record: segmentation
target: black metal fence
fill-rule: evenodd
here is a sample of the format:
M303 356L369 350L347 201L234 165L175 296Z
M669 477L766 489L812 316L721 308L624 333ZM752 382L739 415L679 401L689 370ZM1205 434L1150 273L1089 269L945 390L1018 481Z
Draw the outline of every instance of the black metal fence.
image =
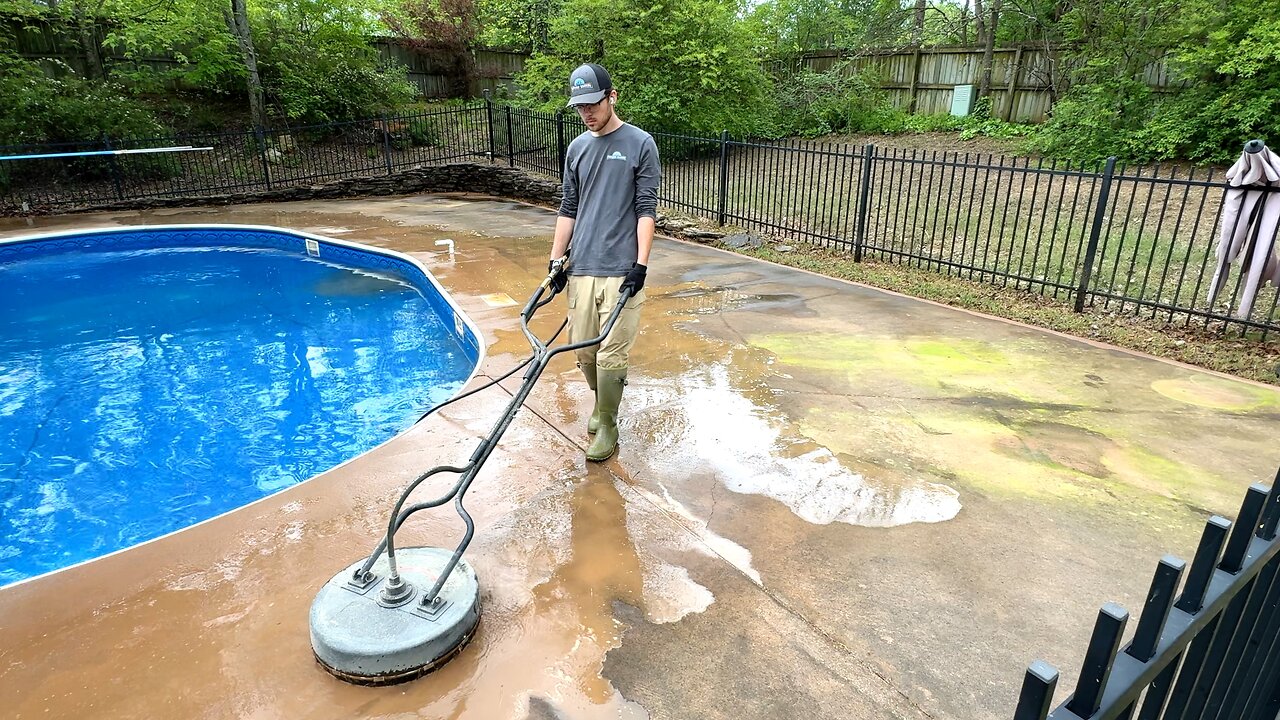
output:
M0 160L0 212L44 212L68 207L105 204L149 197L195 197L280 189L342 178L378 175L421 164L439 164L464 160L488 160L493 149L483 103L466 106L343 123L152 138L124 139L103 138L95 141L53 145L0 147L0 156L28 156L17 160ZM60 157L64 154L188 146L192 150L161 153Z
M1130 644L1120 649L1129 613L1113 603L1102 606L1085 656L1075 692L1062 705L1050 711L1058 674L1053 667L1039 660L1028 668L1014 716L1015 720L1132 720L1275 720L1280 712L1280 541L1276 538L1280 516L1280 474L1272 486L1254 485L1248 490L1235 525L1218 515L1209 519L1179 596L1174 598L1186 564L1170 555L1160 561Z
M1196 324L1263 338L1279 328L1280 293L1268 286L1245 308L1243 274L1233 266L1227 286L1210 302L1225 187L1218 171L1175 167L1128 168L1113 161L1091 165L960 152L905 150L822 142L733 140L725 134L716 137L655 133L665 173L660 199L664 208L768 233L772 236L850 252L853 257L900 263L969 280L1040 293L1085 308L1136 314L1186 326ZM552 177L561 176L566 144L585 129L575 112L544 113L487 102L437 111L324 126L128 141L104 140L55 148L0 148L0 155L188 144L213 150L167 154L0 162L0 211L41 210L153 196L195 196L277 188L336 178L385 173L416 164L488 159Z
M1137 314L1187 326L1197 323L1265 338L1280 326L1276 288L1264 288L1247 308L1241 308L1244 275L1233 266L1228 285L1209 302L1225 185L1218 170L1166 166L1128 168L1113 159L1092 165L972 153L889 149L825 142L732 140L725 133L718 137L654 133L665 170L660 202L666 208L784 238L849 251L858 261L865 257L906 264L974 281L1033 291L1071 303L1078 312L1088 308ZM498 107L497 152L513 166L552 176L561 176L565 144L585 128L575 115ZM1260 242L1275 242L1274 227ZM1280 202L1268 194L1263 202Z

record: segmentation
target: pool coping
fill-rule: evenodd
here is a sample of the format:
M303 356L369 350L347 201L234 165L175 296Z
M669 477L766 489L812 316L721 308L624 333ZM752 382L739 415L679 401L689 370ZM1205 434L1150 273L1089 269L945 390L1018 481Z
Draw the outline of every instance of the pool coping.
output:
M324 236L303 231L265 225L203 223L199 224L170 224L55 231L0 238L0 248L16 244L87 235L186 230L243 230L290 235L304 240L334 245L348 250L382 256L406 263L422 273L453 313L455 322L464 326L475 339L476 357L471 371L455 392L441 403L449 403L467 390L481 370L487 355L487 344L480 329L447 290L422 262L406 253ZM372 447L297 483L200 521L129 546L0 586L0 594L11 589L157 542L247 509L271 499L276 499L326 474L344 467L404 436L416 426L416 421ZM436 305L424 297L433 309Z

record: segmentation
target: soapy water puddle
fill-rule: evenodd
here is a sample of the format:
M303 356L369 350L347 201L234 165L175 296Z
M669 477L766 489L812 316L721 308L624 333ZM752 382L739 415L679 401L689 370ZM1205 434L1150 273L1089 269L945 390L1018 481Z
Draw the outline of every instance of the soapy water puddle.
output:
M699 367L657 384L633 384L628 388L637 409L625 424L643 437L647 449L643 460L657 477L682 477L698 471L713 473L726 488L740 494L764 495L785 504L795 515L811 523L823 525L838 522L867 527L890 527L919 522L932 523L953 519L962 508L958 491L945 485L924 480L899 484L877 481L846 468L832 451L797 434L782 414L760 406L733 388L727 362Z

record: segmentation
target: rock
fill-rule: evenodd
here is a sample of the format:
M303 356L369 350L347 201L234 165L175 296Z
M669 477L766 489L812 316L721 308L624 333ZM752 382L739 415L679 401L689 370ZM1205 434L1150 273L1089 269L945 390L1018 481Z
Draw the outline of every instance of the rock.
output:
M278 163L283 158L283 154L276 148L268 148L263 154L268 163Z
M724 232L694 228L690 228L685 230L686 235L693 238L699 238L716 239L724 237Z
M292 136L287 134L278 136L276 140L277 147L281 152L288 153L294 152L297 148L296 144Z
M795 251L796 248L793 246L780 244L775 246L774 249L778 252L786 253Z
M727 247L733 249L754 249L762 247L764 243L760 238L753 233L739 233L728 236L723 240L723 244Z

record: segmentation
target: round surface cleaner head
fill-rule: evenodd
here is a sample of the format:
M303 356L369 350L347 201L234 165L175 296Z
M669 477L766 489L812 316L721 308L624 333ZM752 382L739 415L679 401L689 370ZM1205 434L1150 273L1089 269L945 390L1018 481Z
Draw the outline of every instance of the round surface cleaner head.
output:
M363 558L335 576L318 592L310 611L310 636L316 659L329 672L342 680L363 685L386 685L413 680L444 664L472 638L479 620L479 597L476 573L461 559L434 602L425 606L421 601L453 554L437 547L397 548L396 557L401 579L407 586L386 592L388 565L385 554L373 565L374 580L366 584L352 583L353 574L364 562Z

